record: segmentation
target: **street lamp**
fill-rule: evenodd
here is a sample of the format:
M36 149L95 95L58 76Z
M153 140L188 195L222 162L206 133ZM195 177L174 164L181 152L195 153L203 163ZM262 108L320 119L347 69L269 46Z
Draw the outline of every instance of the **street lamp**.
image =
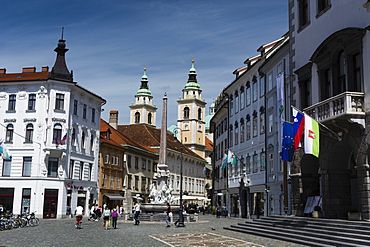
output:
M177 226L178 227L185 227L184 221L183 210L183 202L182 198L183 194L183 146L182 141L180 136L180 204L179 220ZM177 135L180 130L181 131L180 127L179 129L177 126L174 130L175 137L177 138ZM181 136L181 134L181 132L180 133ZM176 142L176 139L175 140Z
M266 207L267 211L266 212L266 216L270 215L269 214L269 200L268 193L270 192L270 188L268 185L265 189L266 195Z

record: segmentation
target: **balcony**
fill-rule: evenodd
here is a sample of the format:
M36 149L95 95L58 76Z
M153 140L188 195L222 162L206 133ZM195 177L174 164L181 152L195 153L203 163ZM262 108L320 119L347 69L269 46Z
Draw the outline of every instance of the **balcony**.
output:
M364 106L364 93L358 92L345 92L340 94L320 102L313 105L304 109L304 111L315 119L320 122L324 122L330 120L346 117L346 118L351 119L356 122L362 123L360 119L364 119L365 115Z

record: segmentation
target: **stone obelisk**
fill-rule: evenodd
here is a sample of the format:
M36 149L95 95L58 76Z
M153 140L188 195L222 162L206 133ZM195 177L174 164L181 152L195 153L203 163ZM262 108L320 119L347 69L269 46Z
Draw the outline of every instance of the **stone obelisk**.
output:
M162 120L161 127L160 146L159 163L157 167L158 168L157 177L157 189L158 191L162 190L163 186L166 185L167 187L167 181L169 173L167 162L167 96L165 92L163 99Z

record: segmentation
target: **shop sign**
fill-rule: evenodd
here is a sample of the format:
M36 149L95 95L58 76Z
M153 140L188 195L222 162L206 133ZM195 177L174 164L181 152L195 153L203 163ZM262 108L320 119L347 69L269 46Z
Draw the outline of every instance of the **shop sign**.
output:
M74 183L68 182L66 183L66 187L74 189L80 189L81 190L85 188L82 186L77 186L72 184Z

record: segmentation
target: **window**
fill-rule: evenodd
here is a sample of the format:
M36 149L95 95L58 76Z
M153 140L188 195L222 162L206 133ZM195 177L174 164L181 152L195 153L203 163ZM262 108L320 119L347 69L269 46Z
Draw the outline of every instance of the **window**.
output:
M273 157L273 153L270 153L269 156L269 162L270 172L269 170L270 174L273 174L274 172L274 164L273 160L274 162Z
M151 169L151 162L152 161L148 160L148 171L152 170Z
M2 176L7 177L9 177L11 173L11 159L7 160L4 159L3 161L3 165Z
M94 138L93 134L91 134L90 141L90 150L93 151L94 149Z
M62 129L62 125L60 124L56 124L54 125L53 134L53 143L58 145L61 141Z
M87 106L85 103L83 106L83 119L87 119Z
M148 124L151 125L152 125L152 113L148 113Z
M239 110L239 100L238 102L239 98L238 95L238 91L236 91L235 94L235 112L236 114Z
M114 186L114 178L111 174L110 179L110 188L113 188Z
M257 113L255 110L253 113L253 137L256 137L258 133L258 124L257 117Z
M31 192L31 188L23 188L22 191L22 195L21 212L23 214L29 214L30 212L30 204Z
M142 159L142 169L145 170L146 168L146 159Z
M51 158L53 157L49 158L48 163L48 167L47 171L48 169L47 176L50 177L57 177L58 162L58 158Z
M85 131L82 131L81 142L81 148L84 149L85 149Z
M75 128L73 128L72 133L72 140L70 141L72 141L71 145L74 146L76 145L76 132Z
M347 68L347 64L346 57L343 51L342 51L339 56L338 63L338 75L339 93L346 91L346 86Z
M138 190L139 186L139 176L135 176L135 186L134 190Z
M31 111L35 110L36 108L35 109L36 99L36 94L29 94L28 106L28 110Z
M91 163L89 163L89 176L88 180L91 181L89 180L93 180L92 175L93 164Z
M317 15L321 14L321 13L326 11L330 6L330 0L317 0Z
M92 108L92 111L91 114L92 112L91 117L91 122L94 123L95 123L95 108Z
M26 129L25 142L28 143L32 143L33 141L33 133L34 129L32 124L27 124Z
M107 185L107 175L105 175L103 176L102 187L106 187Z
M249 113L246 117L246 138L247 140L251 139L251 125L250 116Z
M128 189L131 189L132 183L132 175L128 175L128 180L127 185Z
M80 180L84 179L83 178L84 167L84 163L82 162L80 162L79 177Z
M253 154L253 171L254 173L258 172L258 158L256 153L254 156Z
M246 91L246 104L247 106L251 104L251 90L250 83L248 80L246 87L247 88Z
M153 162L153 172L157 172L157 163Z
M134 118L135 116L135 122L136 124L140 123L140 113L138 112L136 112Z
M13 142L13 138L14 128L13 124L9 124L8 126L7 124L6 133L6 137L5 142L13 143L11 142Z
M239 131L238 122L235 122L235 126L234 124L235 128L235 145L238 145L239 141L239 133L238 129Z
M116 158L117 160L116 159L116 164L117 166L121 166L121 156L119 153Z
M263 171L265 170L265 152L261 152L263 153L260 153L260 170Z
M243 143L245 139L245 129L244 120L243 117L240 121L240 142Z
M230 125L230 135L229 144L231 148L233 145L233 127L234 126Z
M253 91L253 101L256 101L258 98L258 89L257 80L254 78L255 79L253 83L253 89L252 87Z
M16 95L14 94L12 94L10 95L9 96L8 111L15 111L16 103Z
M271 112L269 115L268 124L268 128L269 134L273 133L274 127L273 129L274 122L273 124L274 119L273 121L273 115Z
M260 79L260 97L262 97L265 93L265 78L263 75Z
M272 90L273 86L273 76L272 72L268 74L267 79L267 92L271 90Z
M130 156L129 154L127 157L127 164L128 168L131 168L132 166L131 162L132 158L131 154Z
M250 174L251 170L251 158L252 157L248 156L246 158L246 168L245 166L246 170L245 168L247 174Z
M184 107L183 114L184 119L189 119L190 115L190 111L189 107L185 106L187 107Z
M64 94L57 93L56 96L55 110L64 110Z
M353 68L354 80L353 87L354 87L351 91L357 92L361 92L362 91L361 74L361 57L359 54L355 54L353 57Z
M69 171L68 178L73 179L74 165L74 160L70 160L69 167Z
M115 154L113 153L111 153L111 164L114 165L115 165Z
M198 120L202 120L202 109L200 108L198 108Z
M74 100L73 115L79 116L78 115L78 101L76 100Z
M265 109L262 105L260 109L260 134L264 134L265 132Z
M233 95L230 95L230 104L229 102L230 106L230 115L233 115L233 111L234 107L233 109L234 106Z
M108 164L109 162L109 156L108 151L105 151L104 154L104 164Z
M121 181L120 177L117 177L116 180L116 188L119 189L120 189L120 182L121 184L120 180Z
M138 169L139 167L139 157L135 157L135 169Z
M308 7L309 1L307 0L299 0L298 4L299 12L299 29L303 29L305 26L309 24L309 5Z
M23 157L23 163L22 176L25 177L30 177L31 175L32 158L33 157Z
M244 88L243 85L240 89L240 110L244 109L245 105L245 95Z

